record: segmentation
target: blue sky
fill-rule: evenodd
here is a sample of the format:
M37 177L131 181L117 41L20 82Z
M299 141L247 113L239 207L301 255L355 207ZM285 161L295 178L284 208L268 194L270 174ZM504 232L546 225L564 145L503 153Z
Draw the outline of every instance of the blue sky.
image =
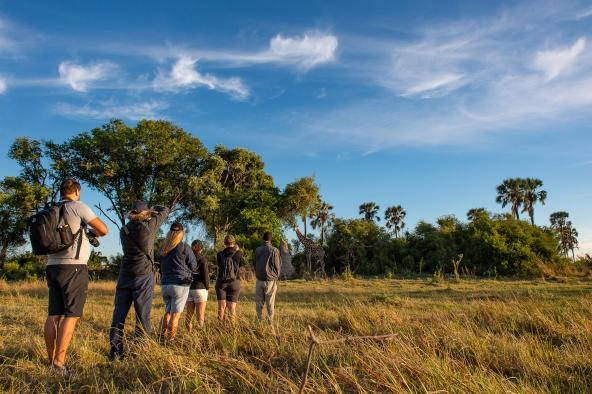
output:
M463 219L468 208L485 207L497 213L503 209L495 204L495 186L506 177L539 177L548 192L547 204L536 209L535 221L545 225L551 212L566 209L580 234L580 252L592 252L591 166L592 160L592 3L575 1L545 2L442 1L288 2L168 2L18 2L0 1L0 150L5 153L15 137L22 136L60 141L117 117L131 123L143 118L166 118L198 136L209 148L217 144L248 147L262 155L270 172L280 187L300 176L315 175L324 196L339 216L356 217L359 203L375 200L382 208L399 203L407 209L407 228L422 219L432 221L442 214L454 214ZM0 160L0 176L15 174L16 166L3 154ZM101 250L110 255L118 250L117 235L110 235ZM91 204L101 200L94 192L84 195Z

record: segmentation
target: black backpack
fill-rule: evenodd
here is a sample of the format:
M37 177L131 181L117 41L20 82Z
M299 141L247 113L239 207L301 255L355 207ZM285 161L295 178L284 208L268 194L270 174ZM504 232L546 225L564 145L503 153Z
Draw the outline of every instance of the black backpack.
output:
M220 275L220 280L223 282L230 282L238 278L238 268L233 258L236 253L235 252L230 255L222 255L222 260L223 258Z
M38 255L43 255L54 254L65 250L71 247L78 237L78 246L75 258L78 260L83 237L83 227L82 222L78 231L74 234L68 223L63 219L65 202L61 202L48 207L33 215L28 220L28 225L33 254Z

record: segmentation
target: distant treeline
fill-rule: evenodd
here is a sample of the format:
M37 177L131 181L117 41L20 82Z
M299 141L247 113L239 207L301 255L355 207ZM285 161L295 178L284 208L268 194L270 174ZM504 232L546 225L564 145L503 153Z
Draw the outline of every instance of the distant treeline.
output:
M325 251L326 273L330 275L346 270L362 275L377 275L446 272L456 269L471 275L537 275L544 266L569 267L568 253L575 262L577 233L563 210L551 215L550 227L542 228L534 225L534 208L537 203L544 203L547 197L540 180L531 178L508 179L498 186L496 199L503 207L510 205L511 214L491 214L482 209L471 209L466 223L448 215L438 219L436 224L421 222L411 231L404 231L406 210L398 204L388 207L384 213L385 227L378 225L379 206L371 201L360 206L360 219L335 218L332 206L322 198L319 186L311 176L297 179L281 190L265 170L265 164L259 155L246 149L217 146L210 152L195 135L167 121L143 120L132 126L116 119L100 127L77 134L61 143L34 140L26 137L16 138L7 154L19 165L19 172L0 181L0 275L12 280L43 275L43 259L20 253L27 242L27 217L58 199L56 186L66 177L75 177L83 183L82 200L88 188L98 192L107 204L95 206L116 228L123 226L130 204L139 198L151 205L160 204L173 208L173 218L191 226L199 226L205 230L209 251L219 248L224 234L233 233L249 260L250 252L259 244L263 231L272 231L276 244L292 228L301 227L305 237L313 238ZM93 270L101 275L117 271L117 257L108 258L95 251L90 263ZM298 275L305 276L318 268L305 264L301 244L296 239L291 247ZM519 219L520 212L527 213L531 223Z

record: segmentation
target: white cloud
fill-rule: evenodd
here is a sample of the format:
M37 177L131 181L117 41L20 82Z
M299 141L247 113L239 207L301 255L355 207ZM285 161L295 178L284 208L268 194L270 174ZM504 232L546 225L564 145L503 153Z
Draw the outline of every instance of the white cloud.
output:
M0 94L2 94L6 92L7 88L7 84L6 79L0 77Z
M590 9L584 10L580 12L576 15L576 19L582 19L587 18L592 16L592 8L588 8Z
M276 62L295 65L303 70L307 70L321 64L330 62L334 60L338 44L338 40L336 36L317 33L310 33L300 37L285 37L280 34L276 35L270 42L268 51L260 54L261 59Z
M574 44L567 48L552 50L546 50L537 52L534 62L534 66L545 73L547 80L551 80L555 78L570 67L583 52L586 46L586 41L585 37L580 37Z
M417 84L411 86L402 93L403 96L420 95L426 98L440 96L458 88L463 84L463 75L455 73L446 73L429 79L425 79L417 82Z
M246 99L250 94L249 90L243 83L240 78L235 77L227 78L221 78L208 74L202 74L196 69L197 59L185 56L180 56L172 66L170 73L166 75L161 72L154 81L154 88L158 90L174 90L186 88L195 88L204 86L212 90L217 90L229 94L234 98L241 100Z
M197 48L185 45L179 46L149 46L122 44L113 44L107 45L102 49L112 53L117 52L146 56L161 61L186 57L200 60L200 62L215 63L225 68L240 68L261 65L277 65L296 68L301 71L306 71L335 60L338 46L338 37L332 34L312 31L299 36L286 36L279 33L270 39L266 48L249 50L238 50L233 48L223 49L217 49Z
M168 108L168 103L161 101L151 101L127 104L121 104L113 100L109 100L96 103L87 104L83 106L76 106L66 103L59 103L55 108L55 112L63 116L71 118L82 118L103 120L107 120L115 118L133 120L163 118L162 111Z
M69 61L65 61L59 64L59 75L62 82L68 85L74 90L80 92L86 92L92 84L94 82L111 78L113 71L118 67L112 63L106 62L100 62L86 65L76 64Z

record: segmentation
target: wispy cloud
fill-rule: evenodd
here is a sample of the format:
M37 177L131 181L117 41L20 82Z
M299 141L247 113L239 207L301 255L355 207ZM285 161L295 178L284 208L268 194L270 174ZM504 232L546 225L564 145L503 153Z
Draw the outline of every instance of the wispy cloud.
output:
M79 64L69 61L65 61L59 64L59 77L62 82L70 86L74 90L80 92L86 92L94 82L111 78L113 75L112 73L118 68L115 64L108 62L99 62L86 65Z
M303 72L336 60L337 50L339 42L337 35L315 31L311 31L298 36L290 36L278 34L270 39L266 48L262 49L242 50L230 47L221 49L199 48L188 45L177 45L151 46L124 44L110 44L103 46L103 50L110 53L118 52L150 57L159 61L184 57L198 59L202 62L212 63L225 68L241 68L262 65L276 65L294 68Z
M580 37L574 44L566 48L540 51L536 54L534 61L534 66L544 72L548 80L554 79L569 68L583 52L586 46L586 40L584 37Z
M576 17L573 8L552 6L537 8L536 12L525 13L522 8L509 9L486 19L453 21L416 28L413 39L372 42L368 39L361 45L347 49L367 55L350 74L386 88L382 97L352 99L331 111L323 110L322 116L311 109L307 114L297 114L294 123L305 125L302 132L311 138L303 138L318 147L319 138L332 144L353 145L367 152L402 145L474 144L493 134L535 131L557 125L578 115L590 117L592 102L592 52L586 38L592 29L579 26L575 32L569 29ZM344 57L353 55L345 52Z
M240 100L246 99L250 94L249 90L243 83L240 78L235 77L229 78L220 78L207 73L203 74L196 69L198 59L185 56L180 56L172 66L170 72L165 74L161 70L153 82L154 88L158 90L174 90L195 88L204 86L209 89L224 92L229 94L234 98Z
M122 104L115 100L107 100L94 103L94 102L81 106L77 106L67 103L58 103L55 107L55 112L65 117L76 118L106 120L116 118L132 120L163 118L163 111L168 108L168 103L161 101L151 101Z
M7 88L7 83L5 78L0 77L0 94L2 94L6 92Z

